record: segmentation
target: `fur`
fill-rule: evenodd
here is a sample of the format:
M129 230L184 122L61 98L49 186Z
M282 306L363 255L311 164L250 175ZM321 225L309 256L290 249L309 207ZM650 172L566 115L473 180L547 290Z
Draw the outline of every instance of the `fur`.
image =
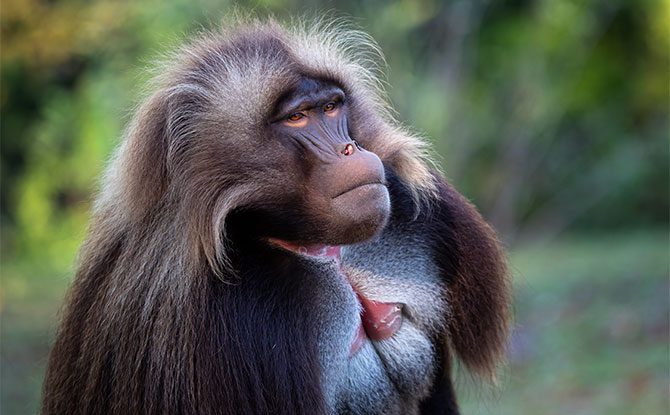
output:
M67 298L63 321L52 351L44 384L43 405L44 414L164 413L233 414L417 413L424 408L456 408L450 378L451 349L476 373L493 375L507 334L508 287L503 254L494 235L472 206L430 170L424 142L394 122L372 61L382 61L375 44L364 34L328 24L283 27L274 21L242 20L217 32L203 34L177 52L156 84L156 91L141 105L106 173L87 238L80 251L76 276ZM285 164L300 161L275 158L279 144L265 141L259 133L283 91L304 76L330 80L343 87L351 104L351 135L364 147L380 156L395 184L390 184L394 222L376 240L347 250L352 282L371 294L407 303L407 324L390 341L367 345L351 360L345 354L359 310L353 291L340 277L333 262L307 261L243 236L255 225L245 221L244 211L281 199L281 184L297 182L283 174ZM394 246L394 260L379 256ZM290 217L296 212L280 209L276 215Z

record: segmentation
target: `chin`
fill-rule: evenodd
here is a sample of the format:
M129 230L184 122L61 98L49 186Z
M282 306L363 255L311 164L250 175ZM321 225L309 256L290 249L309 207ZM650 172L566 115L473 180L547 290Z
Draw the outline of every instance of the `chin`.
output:
M333 206L335 213L340 219L336 222L340 224L333 232L341 236L332 243L339 245L351 244L361 242L371 238L381 231L388 221L390 210L390 203L389 194L386 186L379 184L368 184L356 188L333 199Z

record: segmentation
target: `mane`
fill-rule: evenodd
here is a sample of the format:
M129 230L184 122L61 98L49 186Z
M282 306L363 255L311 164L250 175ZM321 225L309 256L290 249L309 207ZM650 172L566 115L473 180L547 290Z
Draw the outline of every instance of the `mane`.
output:
M216 121L240 142L265 121L279 92L293 82L297 73L335 80L344 87L355 106L362 109L353 120L363 145L394 170L408 188L418 210L437 195L430 166L434 167L425 140L402 127L393 117L382 80L383 57L376 43L367 34L352 29L341 21L318 20L314 22L299 20L286 28L273 19L263 20L248 18L234 20L235 24L223 24L219 30L202 32L190 43L181 47L163 62L164 72L153 81L157 88L153 94L140 108L125 136L125 141L107 173L101 206L126 202L126 207L115 207L113 211L143 213L167 194L168 181L181 176L180 188L201 190L192 184L191 172L177 171L184 163L184 154L196 139L195 131L203 132L202 121ZM219 195L208 195L208 201L200 200L198 206L207 205L209 211L202 215L191 215L194 219L213 218L206 223L194 224L210 266L220 275L232 271L227 257L225 218L230 211L244 203L246 196L256 194L260 189L228 179L225 184L226 191ZM136 170L145 168L137 165L138 151L151 156L162 152L162 159L150 161L158 167L153 172ZM207 116L216 117L209 108L224 108L228 120L248 120L249 127L220 120L208 120ZM143 179L162 185L148 194ZM163 126L146 127L158 118L164 121ZM159 135L156 128L165 129Z
M139 107L104 175L101 192L96 200L89 234L79 253L77 273L69 294L68 305L45 380L44 413L67 413L75 407L79 413L168 411L196 412L199 391L217 386L216 380L204 386L192 374L199 367L205 380L221 378L213 366L236 357L217 357L221 362L203 362L203 353L217 354L218 339L203 339L201 333L226 329L212 326L207 314L222 311L213 302L213 281L235 284L238 276L231 261L227 222L232 211L263 200L264 190L275 184L271 172L241 170L238 154L253 156L248 150L280 94L302 76L330 79L342 84L354 108L362 108L352 115L357 140L394 170L409 189L417 209L437 194L424 139L409 133L393 118L380 75L384 59L373 39L336 21L298 22L286 26L274 20L246 19L222 25L217 31L204 31L163 61L163 71L153 82L154 90ZM305 348L305 367L295 373L318 376L308 370L316 365ZM69 390L80 391L73 402L66 402L58 396L71 396ZM309 384L320 387L318 377Z

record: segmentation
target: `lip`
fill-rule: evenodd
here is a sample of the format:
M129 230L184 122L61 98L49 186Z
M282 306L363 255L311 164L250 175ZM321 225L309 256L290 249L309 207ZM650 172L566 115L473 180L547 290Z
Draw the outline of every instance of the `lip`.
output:
M381 180L375 180L377 181L372 181L360 183L345 190L332 197L332 199L335 199L345 194L358 189L369 186L381 186L386 187L386 183L385 183Z

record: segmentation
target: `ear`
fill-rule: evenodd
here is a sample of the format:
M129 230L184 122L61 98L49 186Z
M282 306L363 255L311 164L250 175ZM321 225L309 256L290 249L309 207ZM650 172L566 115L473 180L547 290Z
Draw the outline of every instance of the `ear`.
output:
M437 201L430 214L434 255L447 288L447 300L450 313L446 331L442 337L445 344L440 345L443 350L453 350L468 369L479 375L494 379L497 366L504 358L504 350L509 332L510 302L510 280L508 276L504 252L494 232L477 211L475 207L437 174L433 172L437 189Z

